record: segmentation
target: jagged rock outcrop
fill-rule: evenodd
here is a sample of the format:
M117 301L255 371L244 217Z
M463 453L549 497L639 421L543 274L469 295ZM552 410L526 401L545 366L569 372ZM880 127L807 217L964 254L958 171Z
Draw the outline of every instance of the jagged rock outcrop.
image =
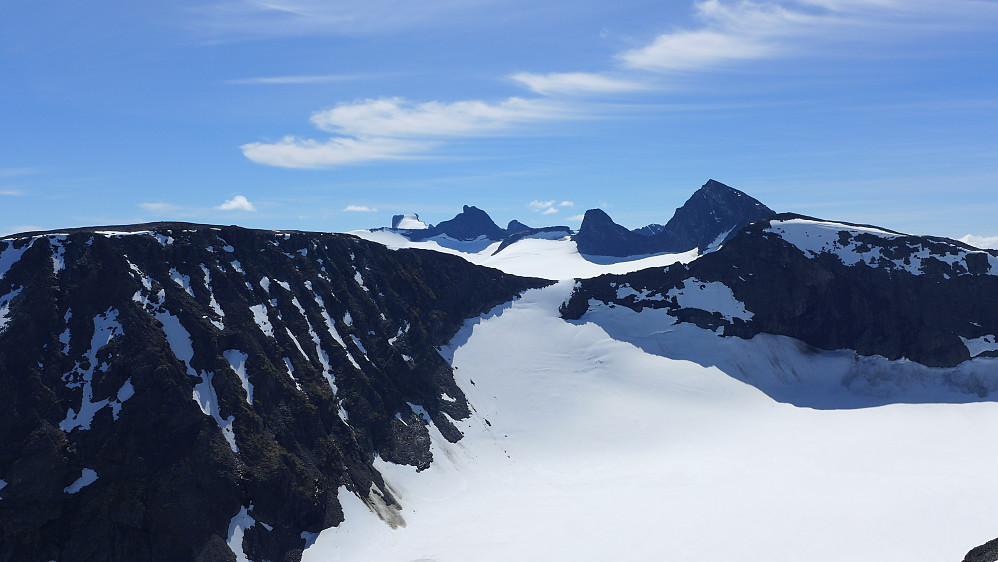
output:
M423 251L394 251L345 235L266 231L184 224L157 224L9 237L0 242L0 384L5 408L0 423L0 560L233 560L236 549L256 560L297 560L311 535L344 519L336 494L342 486L373 505L397 505L373 463L375 457L425 468L431 461L427 424L432 423L451 442L462 437L450 420L469 416L468 404L436 347L447 342L465 320L544 282L510 277L451 256Z
M532 228L514 219L509 222L505 231L506 237L516 234L520 232L531 230Z
M963 560L963 562L994 562L998 561L998 537L969 551Z
M661 232L665 228L664 225L653 223L643 227L635 229L631 232L644 236L652 236Z
M746 225L774 214L772 210L742 192L714 180L710 180L699 189L678 209L667 224L658 229L654 228L661 225L650 225L638 231L631 231L616 223L603 211L596 209L587 211L578 233L574 238L581 253L592 255L622 257L659 253L680 253L696 249L703 253L713 250Z
M465 205L462 211L452 219L442 222L431 228L409 232L409 238L414 241L429 238L440 235L445 235L456 240L467 241L484 238L490 240L498 241L505 238L506 232L497 225L486 212L476 207Z

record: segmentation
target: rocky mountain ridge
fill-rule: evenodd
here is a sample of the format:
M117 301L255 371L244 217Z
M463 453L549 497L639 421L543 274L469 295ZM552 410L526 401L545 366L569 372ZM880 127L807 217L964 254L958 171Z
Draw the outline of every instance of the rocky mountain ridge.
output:
M681 253L696 249L702 254L715 249L747 223L775 214L772 210L744 193L714 180L709 180L680 207L665 225L653 224L632 230L615 223L606 212L600 209L587 210L577 233L566 226L556 226L532 228L517 220L510 221L506 229L499 228L487 213L476 207L465 205L461 213L449 220L423 229L417 215L395 215L392 229L413 241L421 241L443 236L458 241L488 240L501 243L495 253L523 239L535 237L550 237L557 233L574 240L580 253L593 256L622 257L668 253ZM403 227L403 217L416 217L420 228L412 229Z
M663 310L678 323L688 323L724 336L748 339L763 334L791 337L817 350L854 350L859 356L878 356L889 361L908 360L933 368L952 368L974 358L998 357L998 251L979 250L954 240L902 234L869 226L830 222L799 215L782 214L748 225L719 250L686 264L583 280L562 310L565 318L578 319L597 303L636 310ZM950 381L964 392L986 396L997 389L995 380Z
M447 342L463 321L544 282L515 278L448 256L426 251L392 251L347 235L266 231L184 224L155 224L14 236L0 241L0 387L4 388L5 412L0 418L0 560L234 560L237 551L257 560L296 560L318 532L343 520L336 491L345 486L395 525L396 501L373 464L375 458L422 468L432 462L426 425L432 422L449 441L462 439L451 421L469 416L468 404L435 347Z

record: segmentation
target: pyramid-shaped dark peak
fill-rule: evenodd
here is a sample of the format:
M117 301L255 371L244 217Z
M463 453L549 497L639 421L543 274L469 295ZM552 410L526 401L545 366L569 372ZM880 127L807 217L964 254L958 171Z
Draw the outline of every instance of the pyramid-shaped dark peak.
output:
M521 232L531 230L531 227L528 226L519 221L514 219L509 222L505 232L507 236L515 234Z
M701 195L710 200L716 202L730 201L736 204L747 206L768 208L760 202L741 191L710 178L694 195ZM769 214L772 214L771 209Z
M716 247L747 224L773 215L774 211L745 193L715 180L710 179L699 189L678 209L662 231L654 237L663 240L664 245L676 251L687 251L696 248L703 252Z
M455 239L465 241L477 239L483 237L492 240L502 240L506 232L498 226L485 211L473 206L464 205L462 211L452 219L440 223L426 232L425 237L429 237L444 234Z

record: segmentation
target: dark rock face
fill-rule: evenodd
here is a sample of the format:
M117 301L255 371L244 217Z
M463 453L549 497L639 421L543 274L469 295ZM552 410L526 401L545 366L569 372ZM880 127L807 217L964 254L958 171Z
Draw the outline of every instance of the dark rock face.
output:
M509 236L524 231L531 230L531 228L524 224L514 219L509 222L505 232L507 236Z
M433 348L447 342L465 320L544 282L511 277L446 255L420 251L391 251L346 235L266 231L173 224L117 228L118 232L84 229L58 234L13 237L0 241L0 388L4 388L0 437L0 560L234 560L226 541L231 520L243 510L257 523L247 529L241 547L252 560L298 560L305 545L302 532L317 532L343 521L336 493L342 485L363 499L378 495L390 506L396 503L373 464L375 456L424 469L432 461L426 424L431 422L451 441L462 436L448 420L468 417L468 405L447 364Z
M599 209L589 209L585 214L579 230L574 238L580 253L597 256L615 256L620 257L668 251L659 247L655 238L639 235L616 223L603 211Z
M655 237L659 239L661 246L675 248L679 253L698 247L703 254L711 244L719 244L736 233L747 224L774 215L774 211L755 199L738 190L711 179L699 189L677 210L672 218Z
M969 551L962 562L994 562L998 561L998 539L994 539Z
M644 236L652 236L661 232L665 228L664 225L653 223L637 229L632 230L635 233Z
M848 225L837 227L795 215L777 215L748 226L716 252L703 256L688 264L584 280L562 310L564 318L578 319L587 311L589 298L632 308L666 308L677 320L713 330L723 330L723 335L750 338L761 333L793 337L821 350L851 349L865 356L879 355L891 360L905 358L932 367L952 367L972 357L963 339L993 338L998 331L998 252L985 252L951 240L903 235ZM752 316L748 318L726 318L719 312L681 305L669 291L715 283L722 283ZM796 244L823 244L824 251L801 250ZM994 355L994 351L984 350L975 356ZM634 291L618 292L621 287L628 287ZM996 347L991 339L983 347Z
M462 212L452 219L440 223L434 227L424 230L409 232L409 238L414 241L421 240L442 234L446 235L457 240L466 241L473 240L483 237L490 240L502 240L505 236L506 232L497 225L486 212L473 206L464 205Z
M637 255L659 253L681 253L698 248L701 254L710 251L735 234L746 225L774 214L772 210L742 192L713 180L709 180L689 198L666 225L650 225L634 231L630 231L612 221L605 212L598 210L588 210L579 231L575 238L580 252L593 255L623 257Z

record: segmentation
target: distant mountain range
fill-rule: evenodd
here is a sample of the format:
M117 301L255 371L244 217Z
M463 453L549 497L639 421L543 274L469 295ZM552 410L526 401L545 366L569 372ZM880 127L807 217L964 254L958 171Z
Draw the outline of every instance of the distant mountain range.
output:
M484 211L468 205L453 219L431 226L414 214L394 216L391 227L350 235L164 223L21 234L0 238L0 560L295 560L336 558L351 536L390 528L395 536L350 547L399 547L393 558L511 559L502 548L446 553L457 538L499 545L580 512L585 520L538 540L565 541L542 552L562 553L605 532L615 545L643 542L656 554L685 543L660 543L660 526L621 523L632 512L708 520L710 542L745 525L720 519L712 505L725 512L768 473L804 478L790 491L741 508L789 517L781 525L804 525L796 495L828 484L829 477L805 480L811 472L849 470L852 483L894 481L888 467L898 443L954 443L962 467L990 448L986 408L943 413L896 406L994 402L998 392L998 253L946 239L774 211L738 190L710 180L665 222L628 231L599 209L589 210L578 232L563 226L533 228L514 220L502 229ZM926 489L988 524L977 496L994 488L986 470L953 471L944 455L929 455L902 476L906 487ZM460 512L457 526L420 527L451 504L460 507L488 484L494 505L513 497L511 511ZM886 418L933 429L931 434L884 433L888 446L870 446ZM799 452L826 430L837 455ZM593 525L585 497L603 507L631 498L635 505L602 513ZM763 466L734 493L709 496L753 467ZM986 538L978 532L951 539L961 551ZM974 550L966 560L993 560L994 541ZM864 439L836 439L842 419ZM597 558L600 550L584 550L572 558ZM833 496L861 493L844 484ZM530 441L555 430L551 443ZM700 481L734 463L736 470Z
M617 257L670 253L677 254L695 250L705 253L717 248L747 224L774 214L773 210L742 192L714 180L709 180L685 202L665 225L652 224L632 231L616 223L603 210L593 209L586 212L579 230L575 232L566 226L532 228L514 219L505 229L499 227L486 212L476 207L466 205L458 216L434 226L419 221L417 214L393 216L392 229L412 241L424 241L444 236L457 241L500 241L496 254L517 241L537 236L550 237L555 234L571 238L577 245L579 252L585 255Z

